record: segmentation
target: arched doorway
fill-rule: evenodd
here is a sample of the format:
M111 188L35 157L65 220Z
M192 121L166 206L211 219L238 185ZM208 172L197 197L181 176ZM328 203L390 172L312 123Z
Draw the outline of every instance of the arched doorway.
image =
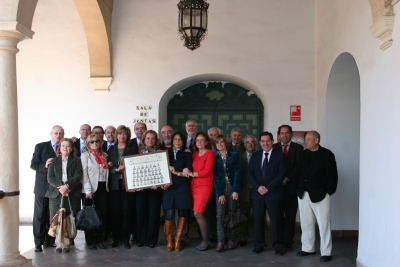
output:
M189 119L193 119L197 121L200 130L206 131L211 127L215 126L220 128L223 134L229 135L231 129L235 127L241 127L245 134L257 135L263 128L264 107L260 99L254 94L248 90L238 85L232 83L212 82L206 83L199 83L188 87L176 94L169 102L167 108L168 112L167 119L167 123L173 127L175 131L178 130L184 131L185 127L185 122Z
M337 190L333 197L331 214L340 214L340 217L332 216L332 230L358 230L359 212L359 170L360 148L360 79L357 65L352 55L348 53L341 53L333 64L328 81L326 97L326 145L335 155L338 168L339 180ZM358 231L348 231L348 233L356 234Z

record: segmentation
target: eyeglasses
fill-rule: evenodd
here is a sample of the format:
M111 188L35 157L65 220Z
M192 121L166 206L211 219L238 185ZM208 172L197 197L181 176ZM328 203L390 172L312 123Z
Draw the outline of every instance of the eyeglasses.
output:
M96 143L100 143L100 140L91 140L90 142L91 144Z

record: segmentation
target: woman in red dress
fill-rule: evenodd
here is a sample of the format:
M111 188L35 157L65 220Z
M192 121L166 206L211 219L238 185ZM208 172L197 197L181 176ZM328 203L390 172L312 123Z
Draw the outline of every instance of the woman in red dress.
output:
M207 222L205 216L205 211L207 203L211 196L213 184L213 176L214 154L211 149L209 138L207 134L203 132L198 132L194 138L193 148L194 152L192 155L192 162L193 172L188 171L188 175L192 176L191 181L191 192L193 203L193 207L194 215L199 225L202 236L202 241L200 245L196 247L198 251L204 251L208 249L210 245L210 241L208 235Z

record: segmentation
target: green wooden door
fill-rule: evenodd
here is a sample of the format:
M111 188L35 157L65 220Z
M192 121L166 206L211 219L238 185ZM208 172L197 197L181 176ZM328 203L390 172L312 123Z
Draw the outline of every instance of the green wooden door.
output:
M249 90L234 84L225 84L224 86L219 82L211 82L207 85L202 83L191 86L183 90L172 98L168 105L168 113L167 118L168 124L172 126L175 131L179 130L185 133L185 122L189 119L197 120L199 131L205 131L214 126L219 127L223 133L228 137L232 128L237 127L242 128L245 135L250 134L256 136L263 130L263 117L264 109L262 103L258 97L253 94L249 94Z

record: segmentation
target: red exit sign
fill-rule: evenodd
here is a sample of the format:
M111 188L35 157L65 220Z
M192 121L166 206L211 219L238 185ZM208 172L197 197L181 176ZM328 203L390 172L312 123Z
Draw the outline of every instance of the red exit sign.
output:
M301 121L301 106L299 105L291 105L290 108L290 121Z

